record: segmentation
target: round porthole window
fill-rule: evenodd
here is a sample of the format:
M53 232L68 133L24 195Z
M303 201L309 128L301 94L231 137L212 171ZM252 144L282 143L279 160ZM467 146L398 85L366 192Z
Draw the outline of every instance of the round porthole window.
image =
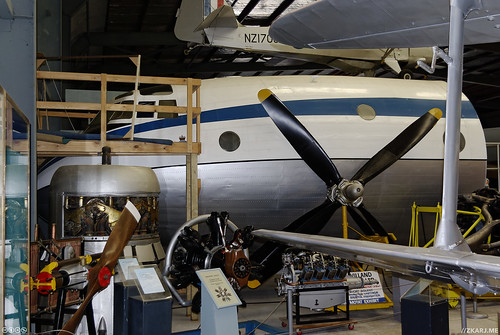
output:
M232 152L238 149L240 145L240 140L239 136L235 133L231 131L227 131L223 133L222 133L219 138L219 144L222 149L229 152Z
M466 143L465 137L464 137L462 133L460 133L460 152L462 152L465 147ZM445 133L443 133L443 144L445 141Z
M376 114L374 108L369 105L363 104L357 106L356 111L360 117L364 119L365 120L372 120L375 118Z

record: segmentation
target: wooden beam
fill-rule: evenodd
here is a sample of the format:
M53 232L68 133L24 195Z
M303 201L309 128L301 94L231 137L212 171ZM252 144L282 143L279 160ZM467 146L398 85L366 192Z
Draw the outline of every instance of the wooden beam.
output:
M85 73L62 72L50 71L37 71L37 79L67 80L84 81L92 81L101 82L101 74ZM145 84L159 84L182 85L186 85L188 79L184 78L163 77L145 76L140 76L139 79L140 83ZM135 83L136 76L132 75L119 75L107 74L107 82ZM194 85L201 85L201 79L192 79Z
M40 68L42 64L43 65L46 61L46 59L37 59L36 62L36 69Z
M37 109L54 109L72 110L95 111L101 111L101 103L92 103L70 102L48 101L37 101Z
M101 147L107 146L106 145L107 120L107 111L106 107L107 99L106 101L107 95L107 75L103 73L102 75L101 73L101 81L100 114L100 141Z
M196 117L196 142L201 142L201 93L200 86L195 86L196 98L196 107L193 107L193 113ZM199 109L200 113L194 112Z
M101 111L101 103L66 102L48 101L37 101L37 109L46 110L44 109L69 110L96 111ZM188 108L183 106L165 106L143 105L137 105L136 107L138 112L150 112L173 113L181 114L186 113ZM123 104L106 104L106 111L133 111L133 105ZM201 114L201 107L192 107L194 116Z
M188 152L187 142L175 142L171 145L135 141L109 140L105 144L112 148L112 155L139 155L184 154ZM100 155L102 147L100 141L84 140L73 140L66 144L54 143L43 141L37 141L37 157L43 157L78 156L93 156ZM201 154L201 143L193 143L191 150L195 154Z
M82 112L66 112L56 111L38 110L36 115L40 118L44 116L53 117L62 117L77 118L81 118L92 119L96 117L98 113Z
M37 141L41 141L55 143L59 143L63 144L64 142L64 137L56 135L50 134L41 133L37 133L36 138L37 136Z
M132 114L131 127L129 133L130 139L133 140L134 138L135 127L137 106L138 102L137 102L139 91L139 87L140 67L141 55L138 55L135 59L137 60L133 61L136 66L136 76L134 85L133 102L133 110Z
M195 153L190 153L186 155L186 217L187 221L196 218L198 215L198 205L199 201L198 197L199 193L198 188L198 171L197 169L198 157ZM188 299L192 299L198 290L192 285L187 286L187 293ZM199 316L195 313L192 313L191 307L187 307L186 313L190 316L191 320L197 320ZM197 226L192 229L198 230ZM190 87L188 84L188 92ZM188 99L189 101L189 94Z
M29 154L29 147L30 145L28 141L26 140L12 140L10 147L10 148L16 152L24 154Z
M186 138L188 145L188 150L192 147L193 139L193 115L192 111L193 103L193 88L191 78L188 78L187 85L187 131ZM192 151L188 151L189 154Z

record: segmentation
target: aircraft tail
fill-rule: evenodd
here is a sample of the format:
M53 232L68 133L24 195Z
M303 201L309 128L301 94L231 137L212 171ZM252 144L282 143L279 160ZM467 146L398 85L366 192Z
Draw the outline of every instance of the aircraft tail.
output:
M198 43L206 43L203 29L213 26L221 27L236 28L242 25L237 20L237 19L231 6L227 5L224 0L182 0L181 5L178 11L176 23L174 29L174 35L180 40Z
M219 27L232 28L237 28L242 26L238 21L232 7L228 5L224 5L219 7L208 15L205 19L196 29L196 31L205 29L206 28L215 26Z

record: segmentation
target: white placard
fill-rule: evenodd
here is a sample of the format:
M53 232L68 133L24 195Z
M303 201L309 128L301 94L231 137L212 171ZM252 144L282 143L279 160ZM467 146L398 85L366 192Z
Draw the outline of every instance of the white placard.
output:
M144 294L163 293L165 291L161 282L155 270L155 268L151 267L144 268L136 269L134 271L137 277L139 283Z
M242 304L240 300L236 293L226 278L221 269L217 268L213 268L215 269L200 270L196 272L202 283L204 285L218 309L226 307L235 306Z
M351 272L350 275L354 277L360 277L364 280L364 285L362 288L349 290L349 304L352 305L379 303L387 302L380 281L379 275L377 271L365 271L361 272Z
M118 260L123 276L125 280L132 280L136 278L134 278L134 274L133 272L134 268L139 268L139 264L136 258L123 258Z

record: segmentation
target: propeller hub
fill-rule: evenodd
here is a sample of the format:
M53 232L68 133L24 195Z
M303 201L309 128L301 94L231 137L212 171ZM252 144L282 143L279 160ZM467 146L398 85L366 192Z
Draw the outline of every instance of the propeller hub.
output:
M364 190L363 185L357 181L350 181L344 190L344 194L347 199L351 201L354 201L358 199L363 196Z
M332 186L329 190L328 198L332 201L337 201L345 206L349 205L357 207L362 203L363 199L364 187L359 181L355 180L348 180L344 179L337 185Z
M111 270L106 266L104 266L99 270L98 279L99 284L101 288L104 288L108 286L111 280L112 274Z

